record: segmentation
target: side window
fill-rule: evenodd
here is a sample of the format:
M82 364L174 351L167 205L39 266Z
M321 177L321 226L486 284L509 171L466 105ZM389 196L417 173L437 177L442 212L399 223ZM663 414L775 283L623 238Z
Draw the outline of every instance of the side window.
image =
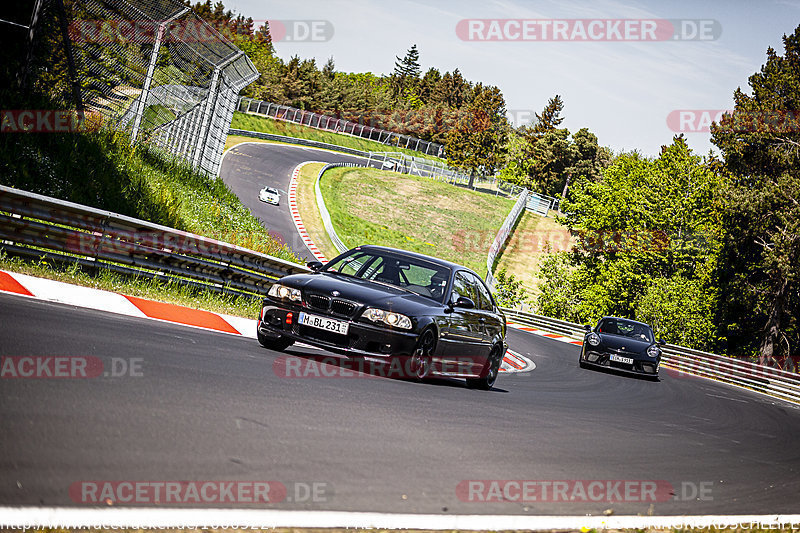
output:
M474 300L474 296L471 285L467 279L464 272L459 272L455 275L451 299L453 303L456 302L459 297L466 297Z
M474 275L470 275L474 285L477 293L480 297L480 301L476 301L476 305L479 309L489 311L493 311L493 304L491 296L489 292L481 280Z

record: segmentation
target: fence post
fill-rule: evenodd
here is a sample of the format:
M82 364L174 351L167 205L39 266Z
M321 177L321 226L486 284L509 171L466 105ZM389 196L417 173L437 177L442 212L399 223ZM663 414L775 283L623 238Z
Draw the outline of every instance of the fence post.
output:
M142 91L140 95L137 110L134 119L131 135L131 142L135 142L138 134L148 98L158 56L161 44L167 25L184 14L191 10L189 7L185 7L174 14L168 19L159 24L156 37L151 55L147 73L144 81Z

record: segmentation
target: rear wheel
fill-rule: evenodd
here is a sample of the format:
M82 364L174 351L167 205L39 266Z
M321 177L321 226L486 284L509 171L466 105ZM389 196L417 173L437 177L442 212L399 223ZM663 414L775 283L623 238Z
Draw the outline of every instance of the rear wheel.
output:
M293 340L284 336L279 336L275 338L265 336L259 331L257 331L257 338L259 343L265 348L278 351L283 351L295 342Z
M416 379L423 380L430 377L433 364L433 354L436 343L435 335L433 329L428 329L422 334L412 357L411 364L411 369Z
M486 375L479 378L468 378L466 381L467 387L472 389L489 390L492 388L497 378L504 353L501 345L495 345L491 351L487 363L489 367L482 372Z

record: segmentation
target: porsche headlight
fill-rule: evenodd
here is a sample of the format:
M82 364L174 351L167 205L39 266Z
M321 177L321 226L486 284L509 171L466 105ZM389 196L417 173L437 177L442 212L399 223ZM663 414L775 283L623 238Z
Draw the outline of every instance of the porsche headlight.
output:
M655 345L651 345L647 350L647 355L652 358L657 358L661 353L659 348Z
M288 287L277 283L272 285L272 286L267 294L271 297L300 302L302 298L300 289Z
M587 342L592 346L598 346L600 343L600 338L598 334L593 332L591 332L587 337Z
M410 318L404 315L376 308L369 308L363 313L363 317L373 322L382 323L386 325L403 329L412 329L412 324Z

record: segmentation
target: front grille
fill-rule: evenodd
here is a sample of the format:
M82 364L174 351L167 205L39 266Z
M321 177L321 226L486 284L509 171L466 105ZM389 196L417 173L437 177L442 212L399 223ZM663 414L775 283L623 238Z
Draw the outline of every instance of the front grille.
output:
M315 309L323 311L328 311L330 307L331 299L326 296L314 294L308 294L305 299L307 304L309 308Z
M350 301L318 294L306 294L305 301L308 308L330 314L350 318L354 315L360 305Z
M334 299L331 304L331 313L347 316L351 316L356 310L356 306L354 303L342 300Z

